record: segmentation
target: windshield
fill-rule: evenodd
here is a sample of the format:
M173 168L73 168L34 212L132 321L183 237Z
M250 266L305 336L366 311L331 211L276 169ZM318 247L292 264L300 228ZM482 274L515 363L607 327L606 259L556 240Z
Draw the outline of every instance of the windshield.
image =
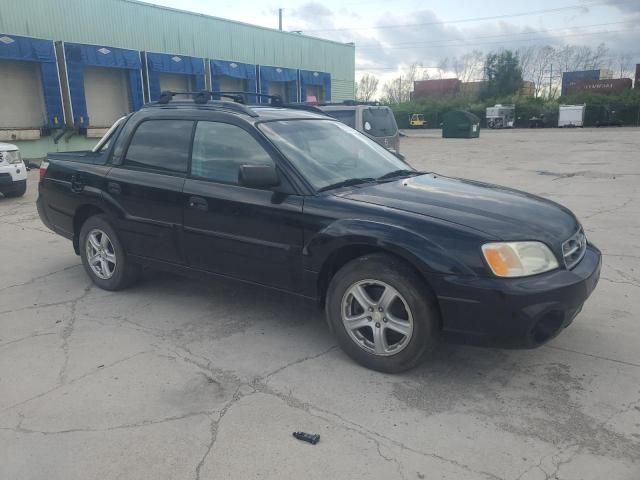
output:
M288 120L260 123L259 127L267 136L317 190L352 179L376 179L397 170L413 170L409 166L382 147L365 136L341 123L329 120Z
M397 132L397 126L392 111L386 107L368 108L363 110L363 128L366 133L375 137L395 136Z

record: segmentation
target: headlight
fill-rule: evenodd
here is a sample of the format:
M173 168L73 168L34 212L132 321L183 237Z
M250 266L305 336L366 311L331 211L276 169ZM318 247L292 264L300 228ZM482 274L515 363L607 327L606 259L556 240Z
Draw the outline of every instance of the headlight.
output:
M501 277L522 277L541 273L555 269L559 266L556 258L549 248L544 244L540 242L530 241L522 242L503 242L487 243L482 246L482 251L485 259L495 275Z
M20 150L15 150L13 151L9 151L5 152L5 158L8 163L13 164L18 164L22 162Z

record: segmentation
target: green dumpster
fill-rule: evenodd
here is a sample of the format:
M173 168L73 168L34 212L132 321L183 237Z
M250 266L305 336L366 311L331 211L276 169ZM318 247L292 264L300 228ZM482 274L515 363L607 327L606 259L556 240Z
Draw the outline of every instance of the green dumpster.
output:
M442 124L442 138L478 138L480 131L480 121L478 117L470 112L459 110L444 113Z

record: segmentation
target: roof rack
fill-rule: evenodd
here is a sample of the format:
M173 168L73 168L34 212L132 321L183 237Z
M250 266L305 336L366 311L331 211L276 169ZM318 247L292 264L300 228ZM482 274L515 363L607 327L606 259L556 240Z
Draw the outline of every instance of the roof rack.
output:
M379 101L365 101L349 100L345 100L341 102L328 102L318 103L317 106L355 106L359 105L378 106L383 106Z
M268 98L270 106L282 106L284 103L280 95L273 95L242 91L213 91L201 90L203 91L191 92L162 91L156 103L161 104L167 104L172 100L175 95L191 95L195 103L206 104L210 99L219 100L222 98L228 98L232 99L234 103L246 104L246 97L250 95L259 98Z
M200 105L207 105L222 108L256 117L260 116L251 108L246 104L247 96L253 96L259 98L269 98L269 106L276 107L280 107L313 112L324 115L327 113L313 105L301 103L284 103L280 95L271 95L252 92L236 91L221 91L219 92L202 90L204 91L188 92L162 91L157 101L146 104L146 106L158 106L162 107L170 104L176 95L192 96L194 103ZM228 98L233 101L224 101L223 98Z

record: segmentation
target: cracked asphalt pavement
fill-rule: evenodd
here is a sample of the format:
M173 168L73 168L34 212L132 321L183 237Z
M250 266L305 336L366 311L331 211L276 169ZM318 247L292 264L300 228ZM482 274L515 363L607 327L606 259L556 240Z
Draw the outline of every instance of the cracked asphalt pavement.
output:
M124 292L105 292L91 285L68 241L45 229L35 210L38 171L30 171L28 195L20 199L0 199L0 478L9 480L174 479L381 479L638 480L640 476L640 319L640 129L616 129L483 131L477 140L441 140L437 131L409 132L401 146L409 161L420 169L492 182L530 191L563 203L578 214L590 239L605 252L602 280L574 324L549 344L536 350L514 351L443 345L425 364L403 375L384 375L358 367L337 348L316 306L270 291L229 282L196 280L150 272L140 284ZM294 439L291 433L300 430L321 434L320 444L313 446Z

